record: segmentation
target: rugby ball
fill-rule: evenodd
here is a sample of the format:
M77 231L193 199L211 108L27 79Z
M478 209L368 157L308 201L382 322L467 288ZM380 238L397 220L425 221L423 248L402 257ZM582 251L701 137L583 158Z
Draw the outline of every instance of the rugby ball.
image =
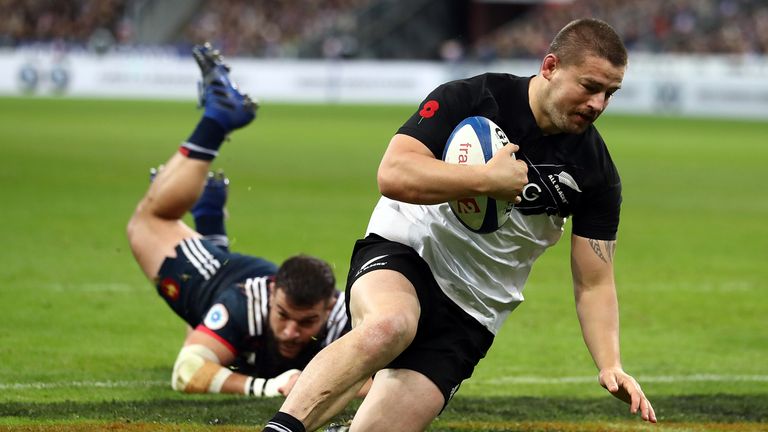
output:
M443 160L448 163L464 165L479 165L487 163L497 151L509 142L508 138L498 125L487 118L480 116L468 117L458 124L451 134L444 149ZM499 229L508 219L513 203L505 201L499 201L486 196L476 196L455 200L448 203L453 213L465 228L477 233L490 233Z

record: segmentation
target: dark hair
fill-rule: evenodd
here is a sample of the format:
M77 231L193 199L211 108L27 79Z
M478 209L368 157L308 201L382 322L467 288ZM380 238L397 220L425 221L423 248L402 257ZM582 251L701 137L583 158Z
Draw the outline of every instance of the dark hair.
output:
M321 301L327 301L332 298L335 288L335 277L329 264L320 259L304 255L299 255L290 258L283 262L275 276L275 287L282 290L290 302L299 307L311 307Z
M628 57L626 48L620 37L610 25L598 19L586 18L572 21L560 30L551 43L547 54L555 54L564 66L579 65L587 55L594 55L607 60L615 66L626 66Z

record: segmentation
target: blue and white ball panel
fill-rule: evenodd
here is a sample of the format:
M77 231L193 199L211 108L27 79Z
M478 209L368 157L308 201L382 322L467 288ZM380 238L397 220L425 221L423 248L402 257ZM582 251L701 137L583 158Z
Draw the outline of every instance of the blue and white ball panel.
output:
M491 120L481 117L471 117L459 123L449 137L448 142L444 150L443 159L447 163L474 165L485 164L491 159L496 150L492 146L490 131L488 123Z
M466 119L459 123L451 134L443 153L443 160L448 163L468 165L479 165L487 163L499 149L509 142L503 131L492 121L484 117L474 116ZM464 198L449 202L450 207L460 222L466 227L472 231L480 233L489 233L495 231L508 219L511 208L508 202L500 202L485 196L478 196Z

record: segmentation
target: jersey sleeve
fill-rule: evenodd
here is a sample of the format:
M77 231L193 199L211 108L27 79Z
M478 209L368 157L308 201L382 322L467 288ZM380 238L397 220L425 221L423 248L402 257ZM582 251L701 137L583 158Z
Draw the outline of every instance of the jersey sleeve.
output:
M622 200L622 186L618 172L602 139L597 137L597 155L594 159L597 165L589 170L595 173L599 173L585 190L578 204L573 212L573 224L572 233L582 237L603 240L616 240L620 217L620 208Z
M196 329L204 332L214 337L227 347L234 355L238 355L243 349L243 344L250 335L252 325L249 325L249 310L254 308L248 306L248 297L244 291L235 284L230 287L221 291L217 297L213 299L213 304L206 314L204 320Z
M444 148L451 133L457 124L466 118L488 110L483 105L496 104L489 92L484 87L483 82L480 78L476 77L471 79L454 81L442 84L430 93L421 103L418 110L399 128L398 133L410 136L418 140L428 147L437 159L442 159Z
M620 212L621 196L621 184L619 183L601 189L592 191L585 193L578 208L573 217L573 224L572 233L587 238L602 240L615 240L617 236Z

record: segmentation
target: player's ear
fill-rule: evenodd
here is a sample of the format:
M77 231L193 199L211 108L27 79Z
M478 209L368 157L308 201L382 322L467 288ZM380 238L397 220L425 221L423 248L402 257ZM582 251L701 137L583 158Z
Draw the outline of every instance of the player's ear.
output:
M326 309L329 313L332 310L338 300L337 297L334 297L330 299L327 304Z
M548 53L542 61L540 75L549 81L553 75L559 64L559 60L557 56L552 53Z

